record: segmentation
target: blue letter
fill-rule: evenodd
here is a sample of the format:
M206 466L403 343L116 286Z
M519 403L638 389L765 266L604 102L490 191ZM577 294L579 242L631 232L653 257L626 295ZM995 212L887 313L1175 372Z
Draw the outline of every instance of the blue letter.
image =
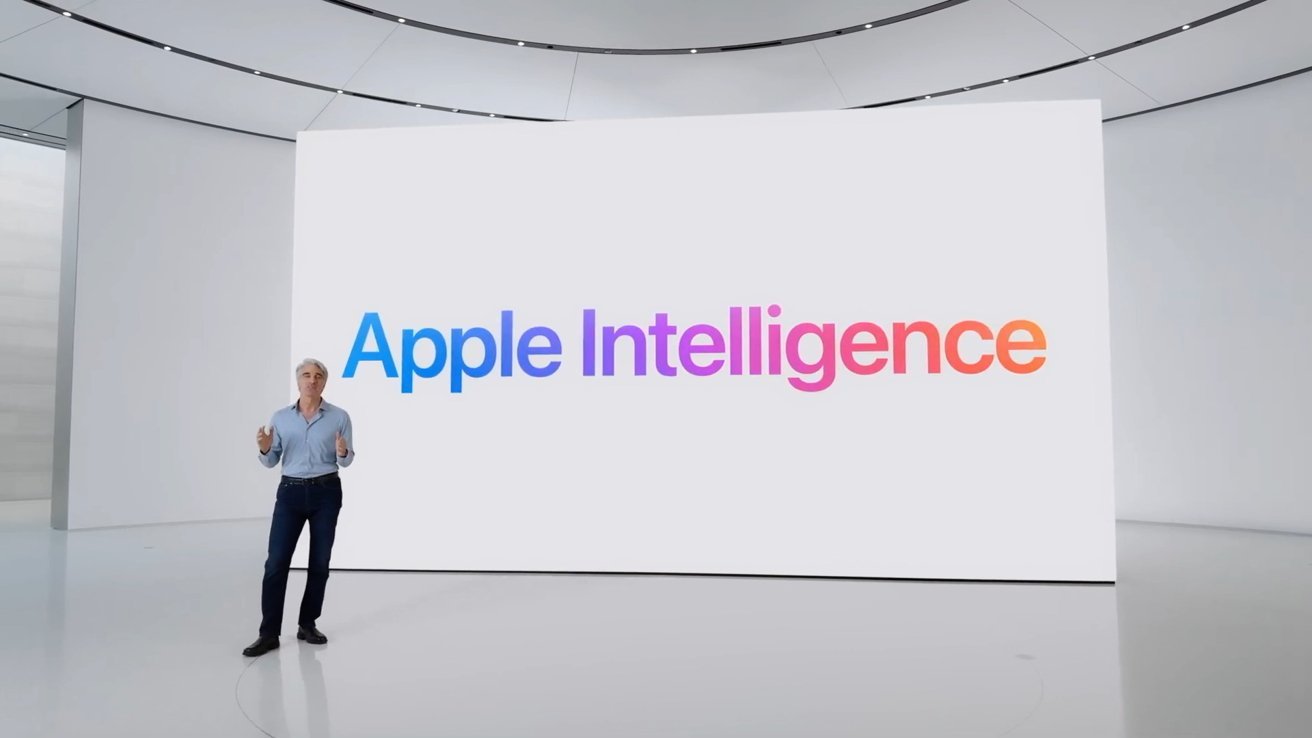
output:
M501 376L511 376L513 372L513 361L514 357L509 347L514 346L513 335L513 311L503 310L501 314L501 345L502 349L501 366Z
M530 357L536 355L560 356L561 346L559 335L553 330L546 327L538 326L530 329L521 336L518 345L518 361L520 366L527 375L534 377L546 377L556 372L560 365L560 361L551 361L544 367L537 367L532 364ZM544 336L549 344L545 347L535 347L530 345L532 339L539 336ZM503 346L502 350L508 354L508 349Z
M486 376L492 369L496 362L497 347L492 333L485 328L476 327L466 331L458 328L452 330L451 373L451 393L458 393L462 392L463 376L476 378ZM477 338L483 343L485 355L481 364L471 368L466 367L463 354L466 338Z
M342 374L343 378L353 378L359 361L381 361L387 378L397 378L397 371L381 323L379 313L371 312L364 314L359 330L344 370ZM374 335L377 349L373 351L365 351L364 347L367 338L371 331Z
M417 331L407 329L403 330L403 354L402 359L403 375L401 381L401 390L404 394L413 392L413 377L431 378L437 375L445 365L447 352L445 340L440 332L432 328L424 328ZM433 344L435 355L431 364L426 367L416 366L414 362L414 348L419 339L427 339Z

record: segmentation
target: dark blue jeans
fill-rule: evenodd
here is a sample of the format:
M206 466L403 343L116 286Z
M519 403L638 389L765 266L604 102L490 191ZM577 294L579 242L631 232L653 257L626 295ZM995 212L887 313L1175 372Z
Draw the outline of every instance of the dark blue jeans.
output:
M321 614L339 512L342 505L342 489L339 476L333 475L310 480L295 480L284 477L279 487L270 532L262 589L262 607L263 619L259 630L261 636L277 636L281 631L289 568L301 532L308 521L310 530L310 546L306 585L297 624L312 628Z

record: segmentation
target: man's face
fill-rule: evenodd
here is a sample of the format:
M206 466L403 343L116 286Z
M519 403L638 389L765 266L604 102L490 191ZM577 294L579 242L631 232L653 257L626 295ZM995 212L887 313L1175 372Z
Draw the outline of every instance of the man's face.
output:
M323 371L311 364L303 368L298 376L298 389L301 396L310 399L318 399L323 392L327 379Z

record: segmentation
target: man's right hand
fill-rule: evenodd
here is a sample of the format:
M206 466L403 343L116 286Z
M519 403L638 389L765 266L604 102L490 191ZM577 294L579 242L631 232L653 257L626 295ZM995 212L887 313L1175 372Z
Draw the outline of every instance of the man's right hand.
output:
M262 455L268 454L271 449L273 438L273 434L271 429L267 429L262 425L257 431L257 444Z

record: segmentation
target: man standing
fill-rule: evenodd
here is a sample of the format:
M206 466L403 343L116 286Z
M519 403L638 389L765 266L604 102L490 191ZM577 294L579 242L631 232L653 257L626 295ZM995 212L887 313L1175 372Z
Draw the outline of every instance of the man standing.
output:
M297 638L313 644L325 644L328 638L315 627L322 608L339 511L342 505L342 488L337 469L349 466L354 458L351 418L345 410L323 401L322 395L327 379L327 369L317 359L305 359L296 369L299 398L294 405L277 410L269 427L256 430L261 464L272 469L282 460L283 469L271 525L262 589L262 620L258 639L243 651L243 655L256 657L278 648L289 568L301 531L308 521L310 530L310 547L306 586L299 612Z

